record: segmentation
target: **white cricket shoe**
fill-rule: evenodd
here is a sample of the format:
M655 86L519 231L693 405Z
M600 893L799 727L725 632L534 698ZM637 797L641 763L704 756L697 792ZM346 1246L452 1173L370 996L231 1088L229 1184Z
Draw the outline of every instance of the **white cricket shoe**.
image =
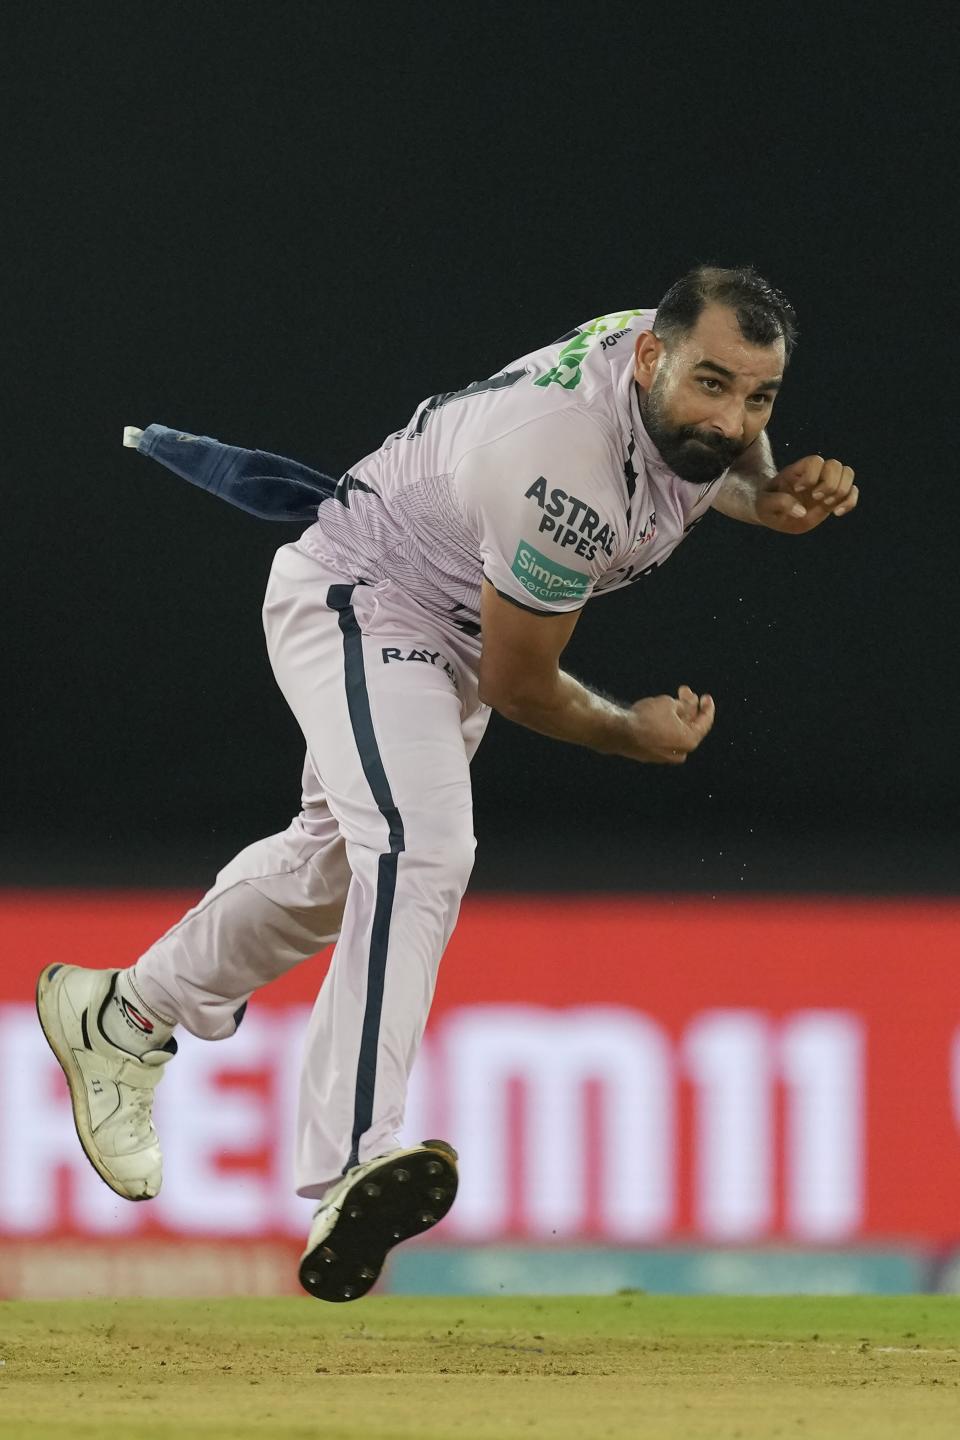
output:
M388 1251L397 1244L431 1228L447 1214L455 1199L458 1183L457 1152L443 1140L429 1140L409 1149L400 1149L352 1168L327 1194L316 1212L299 1269L299 1281L312 1296L336 1303L361 1298L377 1281Z
M70 1092L76 1131L86 1155L105 1183L122 1197L133 1200L151 1199L161 1189L162 1155L151 1115L154 1090L167 1063L176 1052L176 1040L138 1057L113 1044L103 1033L99 1018L111 1000L118 972L55 964L45 968L39 977L36 996L37 1012L43 1032L66 1077Z

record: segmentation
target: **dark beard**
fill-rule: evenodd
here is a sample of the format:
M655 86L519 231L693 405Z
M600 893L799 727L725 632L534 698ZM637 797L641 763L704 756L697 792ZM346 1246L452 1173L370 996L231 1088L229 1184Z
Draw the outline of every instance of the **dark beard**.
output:
M685 481L696 484L706 484L715 480L738 459L746 447L741 443L691 425L673 425L666 416L661 387L655 382L649 393L637 385L639 406L646 430L663 459L672 471Z

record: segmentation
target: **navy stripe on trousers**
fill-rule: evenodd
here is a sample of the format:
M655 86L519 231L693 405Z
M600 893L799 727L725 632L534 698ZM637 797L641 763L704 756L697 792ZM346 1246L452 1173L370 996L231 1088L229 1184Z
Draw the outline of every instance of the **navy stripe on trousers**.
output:
M379 857L376 896L369 948L366 997L358 1060L351 1152L345 1170L358 1163L360 1139L372 1124L376 1065L388 946L399 855L405 848L402 819L393 799L374 731L365 676L361 631L351 603L354 585L334 585L328 590L327 605L337 612L344 645L344 671L348 711L363 770L377 807L388 824L389 849Z

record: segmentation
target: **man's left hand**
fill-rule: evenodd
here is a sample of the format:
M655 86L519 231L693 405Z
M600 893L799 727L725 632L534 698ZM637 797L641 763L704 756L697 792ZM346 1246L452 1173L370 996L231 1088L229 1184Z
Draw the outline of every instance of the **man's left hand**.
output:
M758 522L767 527L787 534L803 534L815 528L831 515L839 517L850 513L857 505L859 493L854 481L854 470L836 459L825 459L817 454L794 462L758 487L756 509Z

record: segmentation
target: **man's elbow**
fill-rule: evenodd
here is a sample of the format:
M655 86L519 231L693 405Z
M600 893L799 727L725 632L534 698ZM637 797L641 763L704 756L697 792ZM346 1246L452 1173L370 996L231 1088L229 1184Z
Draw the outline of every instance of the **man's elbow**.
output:
M480 701L508 718L512 718L511 712L523 707L525 686L520 676L507 667L484 667L482 661L478 677L478 693Z
M481 703L489 706L505 718L521 724L527 718L548 708L556 680L555 675L549 679L532 674L484 675L482 670L478 679L478 692Z
M518 692L507 683L501 679L486 677L481 673L478 682L478 695L480 702L510 719L510 712L518 703Z

